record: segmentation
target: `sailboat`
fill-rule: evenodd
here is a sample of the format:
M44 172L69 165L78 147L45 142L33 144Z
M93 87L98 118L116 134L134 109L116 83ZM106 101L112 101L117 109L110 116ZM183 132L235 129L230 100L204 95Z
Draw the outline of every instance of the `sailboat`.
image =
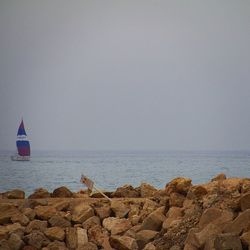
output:
M16 142L17 152L15 155L11 156L11 160L16 161L29 161L30 159L30 144L24 127L23 118L19 126L17 134L17 138Z

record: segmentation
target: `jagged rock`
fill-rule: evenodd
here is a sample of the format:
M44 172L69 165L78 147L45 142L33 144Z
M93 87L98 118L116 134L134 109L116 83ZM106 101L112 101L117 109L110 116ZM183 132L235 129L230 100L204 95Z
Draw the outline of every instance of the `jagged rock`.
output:
M88 243L87 229L86 231L86 229L78 228L77 229L77 245L78 249L84 249L84 245L87 243Z
M81 203L74 208L72 216L72 221L75 223L82 223L88 219L89 218L93 216L94 216L94 211L92 207L83 203Z
M147 216L144 221L143 221L141 226L141 230L148 230L159 231L161 228L162 224L165 220L166 218L163 213L164 213L165 207L161 207L159 208Z
M58 211L67 211L70 205L68 201L61 201L55 204L54 205L55 209Z
M117 197L116 198L124 197L131 198L135 198L140 196L139 192L130 185L124 185L123 187L119 187L115 192L111 194L111 197L113 198Z
M87 230L96 225L101 225L101 222L99 217L97 216L93 216L91 217L84 222L83 221L82 227L83 225L83 228Z
M108 237L108 235L109 235L107 230L99 225L97 225L93 227L88 230L88 235L89 241L90 241L97 245L98 246L102 246L104 239Z
M29 245L37 248L40 249L44 246L47 246L50 242L46 236L41 232L36 230L33 231L29 234L25 236L24 237L24 241L29 244Z
M77 247L77 228L76 228L68 227L70 228L66 228L65 233L66 241L65 239L66 245L69 249L76 249Z
M248 247L249 249L250 245L250 231L243 233L240 238L244 246Z
M2 224L6 224L10 222L11 221L11 217L15 216L20 214L20 212L13 204L5 203L0 203L0 225Z
M139 249L135 239L125 236L111 236L110 239L110 243L113 248L121 250L137 250Z
M240 239L238 235L234 235L230 233L225 233L227 234L221 234L216 237L214 242L214 246L216 250L226 250L230 249L235 250L242 250L242 247Z
M205 210L202 215L199 222L199 227L202 228L203 228L210 223L212 223L218 225L223 225L228 222L232 221L234 216L233 212L216 208L209 208Z
M36 199L43 198L47 198L51 197L51 196L47 189L41 188L39 188L35 190L34 193L29 196L28 199Z
M162 226L163 229L167 229L171 227L172 223L175 223L176 219L177 220L179 221L182 216L183 218L183 209L178 207L171 207L168 211L166 215L166 218L163 223Z
M146 183L142 183L139 188L140 190L140 196L144 198L147 197L153 197L155 193L157 190L157 189L150 185Z
M102 220L105 218L110 217L111 211L110 206L104 205L106 206L96 207L95 206L95 211L98 217Z
M58 227L64 228L66 227L70 227L71 225L71 223L67 220L59 215L56 215L52 216L49 220L49 224L53 227L57 226Z
M15 190L8 191L4 193L3 194L3 198L10 199L24 199L25 197L25 192L23 190L17 189L13 189Z
M200 199L208 193L206 188L201 185L195 185L197 186L192 186L189 190L187 194L187 198L192 199Z
M115 200L112 200L111 203L111 210L114 212L116 217L123 218L129 213L130 209L130 207L129 206L124 204L123 202Z
M192 185L192 183L191 185L192 180L188 178L179 177L174 179L171 182L167 183L165 188L166 192L168 195L174 192L176 193L180 193L181 194L186 195Z
M136 238L139 249L141 249L148 243L153 240L158 233L157 231L147 230L143 230L136 233Z
M218 181L225 180L226 179L226 175L223 173L221 173L219 174L210 180L213 181Z
M63 241L65 236L65 233L63 229L59 227L50 227L52 228L47 228L44 232L44 233L50 240L54 240Z
M29 221L28 217L23 214L19 213L21 214L16 214L11 217L12 224L13 223L17 222L19 223L23 226L26 226L29 222Z
M52 196L53 197L59 197L64 198L69 197L69 198L73 196L73 194L67 187L63 186L58 188L57 188L53 191Z
M250 209L248 209L238 215L232 222L228 223L224 230L225 233L234 233L238 235L249 225L250 215Z
M26 207L32 208L33 209L38 206L47 206L48 204L48 200L46 199L28 199L26 202Z
M12 250L17 250L21 249L24 245L24 243L21 238L18 234L12 233L14 234L11 234L8 240L9 244L9 246L10 246Z
M57 213L56 209L52 206L38 206L36 207L35 208L35 212L38 219L47 220L48 220L53 216L57 214Z
M52 242L47 245L47 248L50 250L67 250L65 243L60 241L55 240L55 241Z
M91 242L88 242L84 244L79 250L98 250L98 248L95 244ZM106 250L105 247L104 250Z
M154 244L150 242L151 243L149 243L142 249L145 250L156 250L156 248Z
M185 199L185 196L181 194L173 192L170 195L169 204L170 206L181 207L182 207Z
M22 213L29 218L30 221L34 220L34 219L36 215L35 211L33 209L29 208L23 208Z
M43 232L45 231L48 225L47 221L36 220L32 220L34 221L31 221L28 225L25 230L26 235L27 234L31 233L31 231L36 230Z
M245 193L247 194L243 194L243 195L240 199L240 206L242 211L246 211L245 210L250 208L250 193Z
M250 192L250 178L244 178L242 181L242 183L240 193L245 193Z
M110 218L105 218L103 221L103 227L107 229L107 230L111 232L111 235L119 234L124 232L131 228L132 226L129 220L127 219L121 219L113 217L108 217Z
M146 199L143 205L143 207L141 211L139 211L140 213L141 220L144 220L148 215L154 211L159 208L159 205L155 202L149 199Z
M9 235L13 233L17 234L21 237L23 237L25 229L25 228L18 223L12 223L14 224L10 224L5 226L9 233Z

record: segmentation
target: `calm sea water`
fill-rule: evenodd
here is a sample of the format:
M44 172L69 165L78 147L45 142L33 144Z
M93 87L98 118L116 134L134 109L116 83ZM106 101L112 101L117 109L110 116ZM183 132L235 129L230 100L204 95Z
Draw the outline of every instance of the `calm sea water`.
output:
M34 191L36 188L43 187L51 191L60 186L66 186L73 191L77 191L84 187L79 181L82 172L94 181L98 187L111 191L122 185L129 184L133 185L134 187L139 186L141 182L147 182L158 188L163 188L167 182L176 177L181 176L192 178L194 184L206 182L219 173L223 172L229 177L250 177L250 152L160 152L134 151L128 152L114 151L85 151L83 152L32 152L32 158L30 162L16 162L10 160L11 152L0 152L0 192L2 192L16 188L23 189L27 195Z

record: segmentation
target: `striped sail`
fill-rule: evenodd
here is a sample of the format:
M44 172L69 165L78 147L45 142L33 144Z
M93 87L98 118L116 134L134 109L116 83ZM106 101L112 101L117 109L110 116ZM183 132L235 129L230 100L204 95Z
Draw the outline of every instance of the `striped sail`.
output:
M17 137L16 144L18 152L18 155L23 156L30 156L30 144L27 138L27 135L24 126L23 120L22 120L17 133Z

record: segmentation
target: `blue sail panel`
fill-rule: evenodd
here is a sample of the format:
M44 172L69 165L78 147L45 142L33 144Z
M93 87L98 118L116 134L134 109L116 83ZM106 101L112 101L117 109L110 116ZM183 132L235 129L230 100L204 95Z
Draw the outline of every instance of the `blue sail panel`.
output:
M16 144L18 150L18 154L21 156L30 156L30 145L29 141L25 140L18 140L17 139Z
M24 126L23 119L20 125L18 130L17 135L23 135L27 136Z

